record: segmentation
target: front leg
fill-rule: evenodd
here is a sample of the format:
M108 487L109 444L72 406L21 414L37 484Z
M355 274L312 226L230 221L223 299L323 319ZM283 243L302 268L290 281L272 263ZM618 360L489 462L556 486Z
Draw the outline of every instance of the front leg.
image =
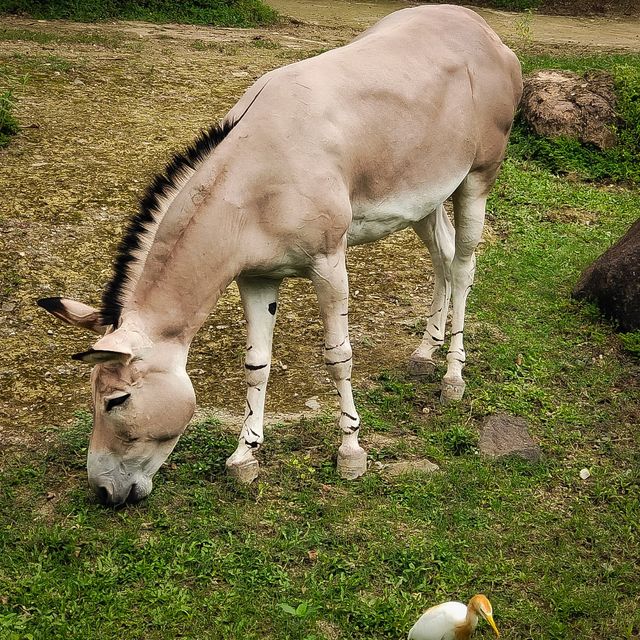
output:
M324 358L328 371L334 382L340 399L340 418L339 423L342 433L342 443L338 450L337 469L341 476L347 479L354 479L364 474L367 466L367 453L359 444L358 439L360 420L355 407L351 383L352 355L348 332L348 283L344 247L334 255L316 257L311 277L316 290L325 331Z
M245 365L245 375L247 387L247 395L244 420L237 449L226 462L228 472L242 482L251 483L258 475L259 465L254 455L264 440L263 427L265 398L271 363L272 338L276 315L278 289L282 281L263 278L238 278L238 284L247 323L247 335Z

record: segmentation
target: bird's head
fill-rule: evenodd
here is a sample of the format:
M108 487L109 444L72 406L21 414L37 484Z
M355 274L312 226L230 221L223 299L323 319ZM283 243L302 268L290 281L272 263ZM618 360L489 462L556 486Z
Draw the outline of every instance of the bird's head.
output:
M487 597L481 594L473 596L469 602L468 607L485 620L491 627L498 638L500 634L493 618L493 613L492 606Z

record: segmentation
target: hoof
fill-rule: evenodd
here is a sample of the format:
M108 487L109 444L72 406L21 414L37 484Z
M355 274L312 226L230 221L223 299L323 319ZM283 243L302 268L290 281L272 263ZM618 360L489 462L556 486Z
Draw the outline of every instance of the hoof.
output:
M441 404L446 404L453 402L460 401L463 397L466 385L464 380L460 379L444 379L442 383L440 400Z
M358 450L343 454L339 449L337 460L337 470L340 476L345 479L352 480L364 475L367 469L367 454L365 450L361 448Z
M424 376L432 376L435 372L435 362L428 358L416 355L412 355L409 360L408 365L408 371L411 376L421 377Z
M228 461L226 465L229 474L241 483L245 484L249 484L255 480L259 473L259 462L254 458L249 459L238 464L233 463L229 465Z

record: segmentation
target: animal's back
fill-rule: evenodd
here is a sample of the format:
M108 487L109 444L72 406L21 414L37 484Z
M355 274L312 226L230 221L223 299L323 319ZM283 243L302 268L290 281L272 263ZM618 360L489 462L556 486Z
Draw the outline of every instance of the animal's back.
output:
M467 608L463 603L457 602L448 602L432 607L424 612L417 622L414 624L409 633L408 640L457 640L455 633L455 625L459 625L464 624L467 612Z
M300 176L303 181L309 165L314 167L310 180L317 181L316 174L339 173L339 179L344 181L352 201L377 201L393 193L411 192L424 183L442 184L458 174L461 180L471 168L500 156L522 88L518 60L478 15L464 8L445 5L404 9L385 18L348 45L268 73L249 89L229 115L238 117L262 89L262 93L238 126L249 132L253 141L252 151L268 158L277 157L282 170L294 175L302 165Z

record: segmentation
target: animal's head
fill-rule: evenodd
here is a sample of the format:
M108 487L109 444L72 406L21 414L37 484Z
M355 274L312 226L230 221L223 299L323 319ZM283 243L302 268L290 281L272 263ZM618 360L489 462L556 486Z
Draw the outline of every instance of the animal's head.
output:
M485 619L489 625L490 625L497 637L501 636L493 619L493 613L492 606L487 597L482 594L477 594L471 598L468 606L478 615Z
M82 303L62 298L48 298L37 301L39 305L66 323L104 334L88 351L73 355L74 359L95 365L91 375L94 423L88 450L87 466L89 482L102 504L113 506L139 501L151 492L153 476L172 451L195 411L195 394L185 368L187 351L184 345L170 341L152 342L140 327L124 322L117 330L106 333L97 310Z

